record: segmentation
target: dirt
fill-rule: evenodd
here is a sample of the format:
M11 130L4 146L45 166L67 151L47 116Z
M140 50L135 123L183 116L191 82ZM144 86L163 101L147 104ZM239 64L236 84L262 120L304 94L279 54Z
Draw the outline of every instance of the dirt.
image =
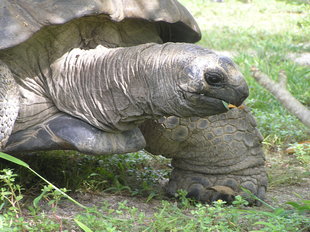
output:
M101 206L105 202L109 202L109 208L117 209L120 202L126 201L127 202L126 206L135 207L139 209L139 211L144 212L147 217L153 215L156 211L157 207L161 204L161 200L151 200L150 202L146 202L146 198L135 197L119 195L111 194L106 193L98 195L87 193L82 194L76 194L72 196L82 204L88 207ZM305 200L310 200L310 178L306 178L304 184L298 185L294 185L278 187L274 187L268 190L266 196L265 202L275 207L284 207L286 202L291 201L298 201L302 199ZM67 218L73 218L77 214L81 212L81 208L72 203L68 201L63 201L59 206L57 213L59 216Z
M276 206L283 206L286 202L293 201L300 201L301 199L306 200L310 200L310 178L304 178L305 183L298 185L294 185L278 187L274 187L268 190L267 192L266 199L265 201L269 204L275 207Z
M88 207L98 207L103 206L106 201L109 205L109 209L117 209L120 202L127 201L126 205L129 207L135 207L139 209L139 211L144 212L147 217L153 215L156 211L156 207L161 204L159 200L153 200L147 203L145 198L133 197L106 193L100 194L96 194L85 193L81 194L74 194L72 197L80 203ZM80 207L69 201L65 200L58 206L57 213L58 216L66 218L72 218L83 211Z

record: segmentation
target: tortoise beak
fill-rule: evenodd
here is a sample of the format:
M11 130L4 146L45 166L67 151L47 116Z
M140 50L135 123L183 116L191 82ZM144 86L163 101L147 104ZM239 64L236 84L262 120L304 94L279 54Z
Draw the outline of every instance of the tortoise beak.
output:
M217 95L214 94L218 99L224 101L229 104L231 104L237 107L241 105L248 96L249 94L249 89L245 80L242 80L238 82L238 85L227 84L224 89L218 90L217 91ZM212 96L207 93L206 95Z
M240 86L234 90L236 96L233 99L230 103L237 106L240 106L249 95L249 89L246 83L245 84Z

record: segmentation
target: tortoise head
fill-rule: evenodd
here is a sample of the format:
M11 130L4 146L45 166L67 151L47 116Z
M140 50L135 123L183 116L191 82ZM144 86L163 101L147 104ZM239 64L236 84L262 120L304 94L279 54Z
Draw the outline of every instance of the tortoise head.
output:
M186 46L189 50L185 52L189 58L185 59L181 62L183 67L182 71L181 71L177 81L181 92L186 100L190 102L190 104L195 106L199 110L203 111L203 107L209 110L208 115L228 111L222 101L238 106L241 105L244 100L248 97L249 93L247 84L243 76L230 58L226 57L220 56L211 51L192 44L191 47Z

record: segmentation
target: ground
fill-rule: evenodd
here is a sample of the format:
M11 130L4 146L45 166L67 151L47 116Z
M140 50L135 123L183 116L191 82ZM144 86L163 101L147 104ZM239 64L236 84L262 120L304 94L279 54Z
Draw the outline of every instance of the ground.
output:
M265 202L275 207L283 206L287 201L299 201L301 198L305 200L310 200L310 181L309 168L301 165L295 161L294 157L290 157L281 153L271 152L266 154L266 166L269 177L272 181L268 187ZM103 193L87 193L74 193L72 196L81 203L87 206L92 207L105 201L109 202L110 206L117 208L119 202L127 201L129 206L133 206L143 211L146 215L150 215L154 214L156 206L160 204L161 200L157 199L154 199L147 203L147 198L141 197L134 197L127 194ZM58 216L69 217L73 217L80 212L80 208L73 203L66 200L61 203L57 212ZM163 186L164 181L157 186L162 189L162 193L164 194ZM282 162L278 162L281 158ZM173 201L176 199L171 199L169 200ZM261 208L265 208L264 204Z
M158 182L154 182L152 188L159 190L154 198L150 199L142 193L132 197L133 192L125 188L114 189L110 192L100 191L87 191L81 189L70 195L76 200L85 206L95 209L96 219L91 217L92 213L85 214L83 209L66 199L62 199L55 208L48 203L53 199L48 197L40 202L40 216L44 215L52 221L61 225L61 231L83 231L72 221L77 218L88 223L87 225L95 231L109 231L107 230L100 230L96 223L109 221L111 228L117 228L121 229L111 231L130 231L126 226L120 223L131 223L130 229L135 228L135 231L167 231L173 231L173 230L149 229L146 225L151 225L157 221L158 215L162 212L166 214L171 214L172 220L189 220L188 217L190 210L196 210L194 206L188 209L181 204L179 200L165 196L163 186L165 179ZM269 177L269 186L265 201L266 204L259 207L246 207L247 210L254 210L258 212L271 211L269 205L275 208L279 208L290 209L286 202L292 201L297 202L301 200L310 200L310 177L308 167L299 162L293 154L288 154L283 151L278 151L266 150L266 166ZM166 170L167 159L161 158L162 166L155 162L154 168L158 169L163 168ZM163 201L167 201L170 207L176 207L173 212L162 211L164 206ZM32 204L34 197L26 196L28 206ZM222 218L230 209L227 205L222 208L223 213ZM31 222L32 218L26 209L25 213L27 220ZM131 178L127 183L132 190L135 187L135 183L131 183ZM143 225L139 222L137 212L142 215ZM180 208L181 212L174 212ZM292 230L278 230L281 231L294 231ZM131 224L136 223L136 228ZM252 231L245 229L240 231ZM105 162L102 159L99 163ZM208 217L209 212L204 216ZM139 228L145 225L144 229ZM241 224L245 222L241 219ZM272 230L263 230L266 231L274 231ZM154 158L152 156L149 161ZM239 231L238 229L231 231ZM152 166L152 163L147 164ZM126 162L132 162L127 160ZM308 222L310 223L310 217ZM184 222L185 224L190 222ZM174 230L178 231L184 230Z

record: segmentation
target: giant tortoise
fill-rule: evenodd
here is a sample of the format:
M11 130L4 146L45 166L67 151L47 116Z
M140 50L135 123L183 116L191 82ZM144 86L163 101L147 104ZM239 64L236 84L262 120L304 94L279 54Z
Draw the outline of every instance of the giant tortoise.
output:
M166 188L169 194L174 195L179 188L188 191L188 196L203 201L212 201L220 198L229 199L232 195L240 193L242 185L260 198L264 198L266 187L266 174L264 168L264 156L261 144L262 138L256 127L255 121L247 109L236 109L228 110L223 102L229 103L239 106L248 95L248 87L242 75L236 66L229 58L220 56L209 50L193 44L201 38L198 26L188 11L175 0L68 0L64 1L48 0L39 1L31 0L1 0L0 5L0 110L0 150L12 154L30 151L66 149L78 151L89 154L109 154L126 153L144 149L148 152L172 158L173 169L170 180Z

